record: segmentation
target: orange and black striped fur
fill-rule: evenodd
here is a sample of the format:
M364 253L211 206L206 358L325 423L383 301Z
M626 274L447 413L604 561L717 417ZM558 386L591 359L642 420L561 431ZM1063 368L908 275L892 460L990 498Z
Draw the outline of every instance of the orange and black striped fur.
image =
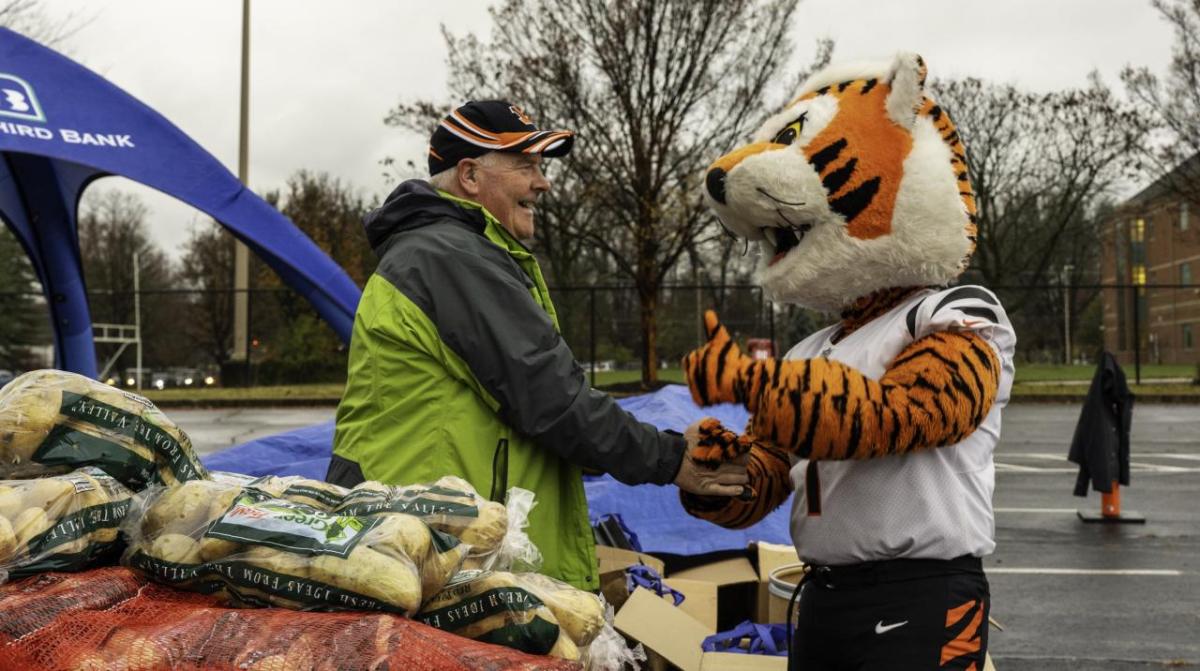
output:
M750 453L749 477L753 496L747 500L681 495L685 507L691 514L724 526L738 528L754 524L785 500L791 492L789 455L814 460L868 459L955 444L975 430L990 411L999 385L1000 365L993 348L972 332L937 332L913 342L896 357L881 380L874 380L841 363L820 358L803 360L752 359L744 355L711 310L704 315L709 342L684 357L684 370L694 401L700 405L734 402L744 405L752 414L746 434L739 436L710 419L703 426L706 439L692 450L692 457L700 463L717 463ZM880 291L873 306L862 305L843 322L843 337L866 317L888 310L911 290Z

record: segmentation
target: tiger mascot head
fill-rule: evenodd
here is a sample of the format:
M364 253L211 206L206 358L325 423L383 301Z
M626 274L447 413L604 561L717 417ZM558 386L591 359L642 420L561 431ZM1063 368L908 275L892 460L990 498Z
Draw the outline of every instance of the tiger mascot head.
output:
M760 281L770 299L833 313L882 288L947 284L962 273L975 246L975 200L967 172L965 149L949 116L925 92L925 62L915 53L900 53L892 63L831 66L810 76L792 102L765 122L755 133L752 142L717 159L707 171L704 192L713 209L730 232L762 245Z

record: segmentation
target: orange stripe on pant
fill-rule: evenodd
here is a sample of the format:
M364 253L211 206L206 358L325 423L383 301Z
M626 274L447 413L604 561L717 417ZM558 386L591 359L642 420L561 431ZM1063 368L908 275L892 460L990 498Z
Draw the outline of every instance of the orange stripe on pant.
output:
M948 662L964 655L979 652L981 645L981 640L977 633L982 620L983 611L978 600L972 600L947 612L946 623L947 628L961 621L966 614L972 610L976 611L971 620L961 633L942 648L940 662L940 666L945 666Z

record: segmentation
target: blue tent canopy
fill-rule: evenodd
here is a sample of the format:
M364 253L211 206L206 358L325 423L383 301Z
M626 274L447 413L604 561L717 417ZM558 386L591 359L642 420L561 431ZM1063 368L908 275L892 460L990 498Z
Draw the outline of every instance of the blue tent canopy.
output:
M213 217L265 261L288 285L306 298L344 341L348 341L360 292L351 279L289 220L241 184L221 163L158 113L83 66L8 29L0 28L0 217L13 230L27 252L43 288L52 319L57 367L94 377L97 370L91 323L78 246L77 213L81 193L91 180L108 175L120 175L166 193ZM203 103L203 93L197 92L197 103Z

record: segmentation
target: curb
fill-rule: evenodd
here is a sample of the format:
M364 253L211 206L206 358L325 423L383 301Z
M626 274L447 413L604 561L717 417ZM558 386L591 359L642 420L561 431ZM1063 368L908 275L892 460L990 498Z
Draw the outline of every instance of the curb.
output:
M200 399L192 400L184 399L158 400L150 399L159 409L198 409L221 408L260 408L283 407L318 407L335 408L340 400L322 397L284 397L279 398L219 399Z
M1060 394L1022 394L1010 396L1009 404L1020 403L1040 403L1081 404L1087 399L1085 394L1074 395ZM1200 404L1200 394L1135 394L1135 404Z

